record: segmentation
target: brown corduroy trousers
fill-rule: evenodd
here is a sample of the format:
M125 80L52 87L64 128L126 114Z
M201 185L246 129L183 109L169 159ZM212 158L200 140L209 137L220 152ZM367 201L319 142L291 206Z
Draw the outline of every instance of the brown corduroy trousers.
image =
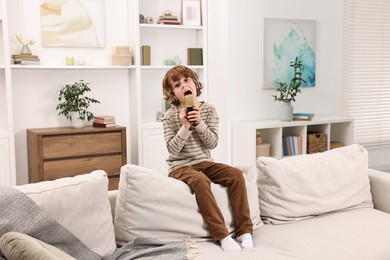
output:
M220 163L209 162L205 161L191 166L184 166L172 172L169 176L184 182L194 191L200 212L207 226L213 240L220 240L229 235L223 216L212 193L210 184L213 182L228 187L229 200L233 211L233 220L235 228L235 234L239 236L245 233L252 233L253 227L251 220L244 177L242 171L236 168Z

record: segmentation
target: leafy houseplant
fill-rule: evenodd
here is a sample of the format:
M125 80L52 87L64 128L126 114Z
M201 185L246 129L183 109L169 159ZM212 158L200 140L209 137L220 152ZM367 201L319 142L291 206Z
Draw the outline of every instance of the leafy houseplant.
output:
M301 89L300 89L302 82L306 82L302 77L302 69L303 65L302 60L301 62L297 56L295 60L290 62L290 67L294 67L294 74L292 79L291 80L289 85L286 84L288 83L280 82L278 79L276 83L277 85L276 91L280 93L276 95L273 95L275 101L276 101L288 102L295 101L296 94L301 93Z
M280 101L281 103L279 110L279 118L283 121L291 121L293 118L293 108L291 105L291 101L295 101L295 98L298 93L301 93L301 89L300 89L302 82L306 82L302 77L302 70L303 64L297 56L294 61L290 62L290 67L294 67L294 74L289 84L282 82L278 80L276 82L277 86L276 91L279 94L273 95L275 101Z
M58 101L60 102L55 109L59 111L58 115L62 115L71 121L76 119L92 121L94 117L92 112L88 111L88 109L92 103L101 103L98 100L85 96L85 93L91 91L89 84L84 82L83 80L79 80L79 81L72 84L68 84L64 86L59 90L58 95ZM77 118L72 118L72 114L75 111Z

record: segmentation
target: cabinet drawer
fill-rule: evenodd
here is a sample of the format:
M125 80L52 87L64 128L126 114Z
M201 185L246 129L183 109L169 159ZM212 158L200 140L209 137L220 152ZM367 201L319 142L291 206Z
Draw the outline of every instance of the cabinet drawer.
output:
M89 173L94 170L103 170L110 176L115 176L119 175L122 164L122 155L114 155L110 156L100 156L84 158L47 161L43 162L44 173L43 180L53 180L64 177L71 177L76 175L81 174Z
M45 136L42 141L43 143L43 159L61 158L87 155L93 155L113 153L121 153L121 132L109 132L107 133L101 133L69 135L49 136Z

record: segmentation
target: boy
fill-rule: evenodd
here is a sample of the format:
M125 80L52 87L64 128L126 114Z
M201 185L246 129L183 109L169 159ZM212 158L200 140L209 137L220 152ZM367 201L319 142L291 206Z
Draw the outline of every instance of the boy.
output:
M253 226L250 217L245 181L242 173L239 169L220 163L215 163L209 151L217 146L218 138L218 127L219 119L214 107L206 102L200 102L196 99L201 93L202 85L198 80L198 75L190 69L184 66L176 66L167 72L162 82L164 99L173 106L165 114L163 122L164 128L164 135L169 155L167 162L169 166L169 177L183 181L194 191L201 214L213 239L219 241L223 250L234 251L241 251L241 247L246 248L253 248L252 233ZM211 191L211 181L228 187L229 198L233 211L233 219L235 227L236 239L241 242L241 246L229 235L221 212Z

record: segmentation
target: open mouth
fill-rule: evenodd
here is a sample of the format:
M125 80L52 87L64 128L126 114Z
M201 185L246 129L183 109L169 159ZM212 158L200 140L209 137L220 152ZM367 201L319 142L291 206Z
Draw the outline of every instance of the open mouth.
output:
M184 96L188 95L192 95L192 92L189 90L188 90L184 92Z

